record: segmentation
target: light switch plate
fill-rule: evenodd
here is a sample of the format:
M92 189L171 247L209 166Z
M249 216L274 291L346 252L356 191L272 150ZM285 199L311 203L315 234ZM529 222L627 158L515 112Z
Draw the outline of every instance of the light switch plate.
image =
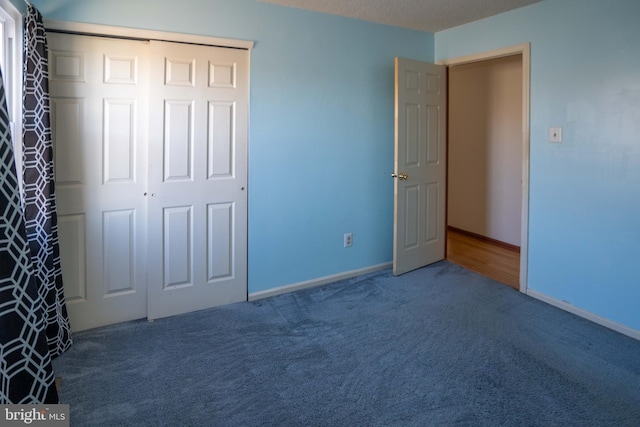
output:
M548 141L552 143L561 143L562 141L562 128L560 127L550 127L549 130Z

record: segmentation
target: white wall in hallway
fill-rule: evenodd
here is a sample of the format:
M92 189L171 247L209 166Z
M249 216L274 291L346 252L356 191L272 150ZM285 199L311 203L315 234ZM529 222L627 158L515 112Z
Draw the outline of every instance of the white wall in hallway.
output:
M519 55L450 67L449 78L449 156L448 225L518 246L521 240L522 158L522 58Z

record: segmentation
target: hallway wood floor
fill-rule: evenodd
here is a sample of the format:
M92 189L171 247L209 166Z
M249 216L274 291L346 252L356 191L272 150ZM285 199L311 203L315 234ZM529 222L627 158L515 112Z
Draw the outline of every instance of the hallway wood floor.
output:
M520 254L518 250L500 245L454 229L449 228L447 235L447 259L452 262L473 271L497 281L508 285L519 290L519 272Z

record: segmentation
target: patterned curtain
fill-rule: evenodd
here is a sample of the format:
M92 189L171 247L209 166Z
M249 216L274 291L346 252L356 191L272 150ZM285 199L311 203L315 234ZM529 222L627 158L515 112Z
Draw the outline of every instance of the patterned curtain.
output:
M21 202L4 87L0 70L0 246L0 404L17 404L58 403L58 397L55 386L55 380L46 338L42 303L32 271L32 264L29 247L27 240Z
M53 149L50 125L48 75L48 56L45 30L41 14L33 5L29 4L24 27L24 92L23 129L24 194L26 230L30 248L37 288L43 299L47 341L51 355L54 359L71 346L71 332L64 298L59 248L55 194L54 188Z

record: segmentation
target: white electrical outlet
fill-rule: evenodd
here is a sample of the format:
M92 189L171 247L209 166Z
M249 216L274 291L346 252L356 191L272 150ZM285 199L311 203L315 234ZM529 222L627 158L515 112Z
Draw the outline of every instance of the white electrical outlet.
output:
M351 247L353 243L353 237L352 233L347 233L345 234L344 235L344 248Z

